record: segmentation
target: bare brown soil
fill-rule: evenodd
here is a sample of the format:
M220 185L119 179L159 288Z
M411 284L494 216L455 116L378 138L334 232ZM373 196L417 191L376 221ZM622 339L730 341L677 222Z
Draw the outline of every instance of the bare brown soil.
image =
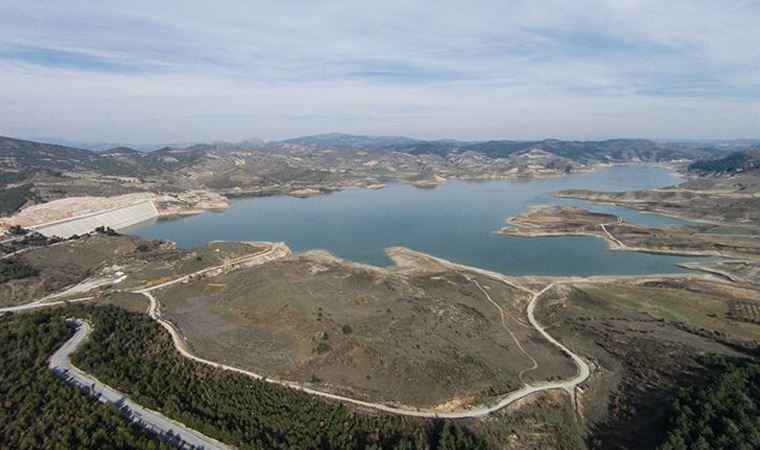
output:
M731 326L731 302L718 294L722 289L707 282L702 290L692 285L688 291L666 280L661 283L651 281L644 285L623 283L616 286L592 283L561 285L546 295L537 312L543 323L555 324L551 332L593 364L595 372L580 396L580 408L590 432L589 443L593 448L652 448L662 441L666 424L663 418L678 388L705 382L709 377L700 361L701 355L714 354L735 358L745 357L758 342L760 326L753 324L743 327Z
M198 356L257 371L276 378L310 383L328 391L374 400L429 407L467 406L516 389L524 382L572 377L576 370L572 362L527 323L525 308L530 295L501 281L476 273L453 270L430 258L419 265L420 254L401 256L397 248L394 255L402 265L389 269L345 263L319 251L285 258L261 266L210 277L160 291L157 297L163 307L163 316L178 326ZM508 313L505 321L489 297Z
M63 291L87 280L92 281L93 293L125 290L138 287L157 280L172 278L226 262L245 255L258 252L263 248L262 244L239 242L216 242L188 251L177 249L173 243L132 236L117 235L111 236L96 233L51 245L26 249L13 256L38 270L38 275L0 283L0 306L13 306L32 302ZM116 284L98 283L102 279L121 280ZM78 296L84 295L86 291L80 291Z
M500 233L528 237L574 235L592 235L607 240L614 249L644 251L679 254L716 255L747 258L760 258L760 239L755 235L714 232L724 227L715 225L684 225L655 228L626 222L620 218L612 215L595 213L580 208L559 206L542 206L533 208L526 214L510 218L506 221L513 226L501 228Z

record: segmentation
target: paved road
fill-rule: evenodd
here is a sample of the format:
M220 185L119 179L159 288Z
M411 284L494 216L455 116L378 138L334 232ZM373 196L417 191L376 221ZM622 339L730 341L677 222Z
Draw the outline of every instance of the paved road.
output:
M77 294L84 294L100 287L117 284L126 279L127 275L122 275L117 278L109 278L89 279L62 291L21 305L0 308L0 313L21 311L50 306L61 305L67 303L74 303L94 299L94 296L85 296L63 300L52 301L54 299Z
M535 306L540 297L554 285L550 284L540 291L535 292L516 284L508 277L500 273L458 264L439 258L425 256L457 270L469 271L497 279L532 296L527 311L529 322L538 332L572 359L578 368L578 373L570 379L557 381L526 384L521 388L502 397L495 403L474 406L466 409L450 411L443 411L405 406L368 402L312 389L293 382L268 378L248 370L222 364L196 356L190 350L184 338L171 322L162 319L158 302L152 292L203 275L234 268L255 266L290 254L289 250L283 243L278 243L266 250L251 256L210 268L153 286L133 291L147 297L150 302L149 315L165 328L170 333L175 347L183 356L198 362L288 387L313 395L399 415L434 418L470 418L484 416L501 409L520 399L537 392L559 389L566 390L574 400L575 388L590 376L590 368L582 359L547 333L534 317ZM50 302L0 309L0 312L11 311L55 305L64 302ZM197 433L171 421L158 413L150 412L165 421L196 435ZM81 336L76 343L76 336L58 351L63 351L69 344L75 346L86 336ZM79 372L80 376L87 380L96 380L89 375ZM113 391L115 401L123 397L119 392ZM80 332L84 334L84 326L80 326ZM204 448L225 448L217 446ZM74 349L65 354L66 358ZM81 301L87 298L73 300ZM135 408L142 408L137 404Z
M228 450L232 448L219 442L166 417L157 412L145 408L135 403L124 394L106 385L72 365L70 360L70 356L88 336L91 331L90 325L81 320L72 320L77 326L76 334L51 356L48 367L61 378L83 390L100 401L114 403L119 407L123 415L151 433L158 435L182 448L217 450Z
M16 306L0 308L0 313L15 312L46 307L66 304L67 303L75 303L94 299L95 297L91 296L87 296L78 298L59 301L45 302L36 301Z
M238 267L261 264L268 261L290 254L289 248L283 243L276 243L271 245L269 249L233 260L223 264L203 269L191 274L187 275L153 286L134 292L141 293L157 289L186 281L193 277ZM67 303L74 303L93 299L95 296L87 296L59 301L48 301L66 294L82 293L107 284L116 284L126 279L126 274L116 279L106 279L99 281L88 280L60 293L20 305L5 307L0 307L0 313L15 312L51 306L61 305Z

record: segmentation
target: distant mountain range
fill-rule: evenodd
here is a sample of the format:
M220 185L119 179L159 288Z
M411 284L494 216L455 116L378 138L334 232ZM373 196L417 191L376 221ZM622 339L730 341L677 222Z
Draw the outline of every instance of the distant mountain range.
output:
M137 144L97 142L78 141L49 137L42 137L31 136L22 138L27 141L44 143L87 150L95 152L100 152L121 147L121 148L126 147L141 151L151 151L161 146L159 146L144 144Z
M557 156L584 163L604 161L670 161L680 159L692 159L707 158L755 144L754 140L719 141L707 143L697 141L689 142L661 142L643 139L616 139L597 141L569 141L554 139L535 141L500 140L480 141L462 141L450 139L432 140L420 140L399 136L367 136L336 133L329 133L285 140L280 143L322 148L391 149L415 155L433 154L445 157L453 153L472 152L479 153L492 158L505 158L515 154L533 149L539 149Z
M474 151L498 157L508 156L513 153L536 147L559 155L575 157L582 153L591 158L618 152L634 151L634 153L647 152L661 153L667 157L671 152L680 152L686 158L693 158L695 154L708 157L711 152L724 153L730 151L738 151L755 146L760 146L760 139L678 140L616 139L596 141L570 141L555 139L548 139L536 141L508 140L466 141L451 139L424 140L401 136L383 136L357 135L341 133L324 133L326 134L309 135L277 141L265 141L259 138L253 138L237 142L217 141L209 143L199 142L177 142L165 144L115 143L77 141L48 137L22 139L31 142L35 142L98 152L127 148L143 152L151 152L161 148L204 149L237 148L251 148L269 145L285 144L319 148L364 149L392 148L415 154L435 154L444 155L454 151ZM626 157L621 152L618 157Z
M745 149L744 153L735 153L735 146L694 143L668 143L637 139L617 139L601 141L565 141L554 139L535 141L498 140L479 142L465 142L453 140L417 140L401 137L363 136L328 134L297 138L279 142L260 142L195 144L183 147L167 146L151 151L142 151L125 145L97 151L68 146L4 137L0 138L0 213L9 214L27 205L68 197L87 196L111 196L134 192L169 192L178 193L203 190L227 196L288 194L302 196L323 192L333 192L349 186L378 187L390 181L403 181L422 187L436 186L446 179L490 179L556 176L586 170L602 163L701 161L692 164L692 170L720 175L736 173L757 168L757 154Z
M0 165L6 169L23 168L38 168L71 172L82 171L118 176L146 176L193 165L211 152L228 151L242 151L268 149L275 152L292 146L319 149L332 148L344 151L359 150L392 151L416 155L436 155L447 159L456 154L478 154L490 159L509 158L533 150L538 150L561 159L584 164L604 162L661 161L711 159L722 157L735 150L734 146L693 143L669 143L640 139L616 139L600 141L567 141L552 139L529 141L496 140L479 142L466 142L454 140L433 140L427 141L397 136L366 136L332 133L265 143L259 140L231 143L195 144L185 147L168 146L148 152L126 146L117 146L97 151L76 147L23 140L0 136L0 156L6 162Z
M411 138L400 136L374 136L354 135L338 133L323 134L299 137L280 141L281 143L317 147L338 147L361 148L368 148L389 147L411 145L419 141Z
M166 147L179 148L185 148L200 145L225 145L229 146L232 145L244 147L250 147L265 144L264 140L256 137L233 143L222 141L217 141L210 144L192 141L190 142L176 142L160 144L130 143L115 143L97 142L77 141L48 137L25 137L21 139L29 141L44 143L93 151L94 152L101 152L117 148L129 148L143 152L149 152L157 149Z
M170 170L196 159L199 152L181 149L174 154L172 149L168 147L150 152L143 152L127 147L118 147L99 152L78 148L23 140L0 136L0 167L7 169L41 169L65 172L90 172L104 175L137 177L158 174L166 170Z

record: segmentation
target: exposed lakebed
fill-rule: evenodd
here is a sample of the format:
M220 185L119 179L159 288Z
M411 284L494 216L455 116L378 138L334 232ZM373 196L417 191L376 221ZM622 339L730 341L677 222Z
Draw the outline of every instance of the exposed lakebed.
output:
M350 188L340 192L303 199L286 196L235 199L230 209L222 213L208 213L182 219L145 223L129 231L135 234L174 241L186 248L217 240L252 240L283 241L295 251L322 248L348 260L383 266L390 263L383 251L386 247L402 246L460 263L513 275L580 275L673 273L686 271L676 265L698 258L612 250L599 238L582 236L527 238L500 235L494 232L504 226L504 218L524 213L531 206L541 204L573 205L621 216L627 221L655 226L684 223L682 220L634 211L609 205L598 205L576 200L549 198L548 193L566 189L588 189L604 191L626 191L668 186L684 180L667 168L651 165L623 165L600 168L591 172L552 178L471 182L451 180L433 189L424 189L401 183L391 183L381 190Z

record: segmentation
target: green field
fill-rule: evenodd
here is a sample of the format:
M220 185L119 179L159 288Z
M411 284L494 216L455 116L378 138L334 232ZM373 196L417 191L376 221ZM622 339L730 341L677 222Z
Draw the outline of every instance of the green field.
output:
M760 324L741 322L729 318L730 304L726 297L707 292L697 292L681 289L655 288L635 286L606 286L581 287L582 291L595 298L603 299L617 309L628 309L649 315L654 318L684 323L690 326L726 334L742 339L753 340L760 340Z

